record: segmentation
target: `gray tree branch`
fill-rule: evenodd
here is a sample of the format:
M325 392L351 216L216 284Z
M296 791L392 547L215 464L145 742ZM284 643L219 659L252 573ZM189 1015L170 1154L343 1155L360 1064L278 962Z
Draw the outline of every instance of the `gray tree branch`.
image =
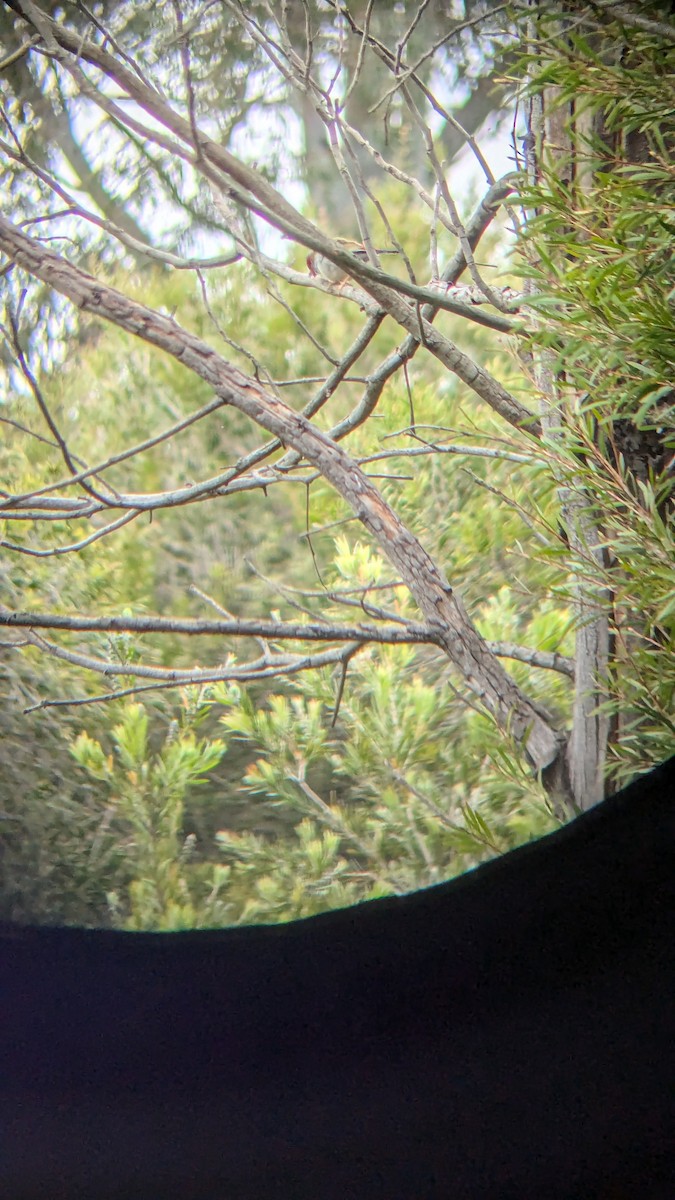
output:
M438 631L438 641L471 690L504 730L523 746L534 769L550 772L560 760L565 740L541 715L501 665L473 625L461 601L417 538L406 528L358 465L342 448L255 379L228 363L201 339L181 327L175 320L144 306L81 270L17 229L11 222L0 216L0 249L14 262L67 297L81 309L102 317L137 337L165 351L209 384L216 394L306 458L339 493L372 536L410 590L426 620Z

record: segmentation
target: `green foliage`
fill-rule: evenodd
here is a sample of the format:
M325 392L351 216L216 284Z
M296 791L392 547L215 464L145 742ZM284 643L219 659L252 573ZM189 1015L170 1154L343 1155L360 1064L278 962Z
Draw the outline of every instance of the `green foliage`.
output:
M672 160L675 46L656 34L622 27L620 17L592 38L552 16L531 56L520 65L529 72L529 91L535 95L545 86L548 108L574 101L574 125L568 122L567 135L575 145L574 165L562 179L561 149L544 161L538 186L522 185L521 199L529 211L522 270L537 286L531 303L540 316L532 342L546 348L559 383L561 419L550 444L560 482L588 495L588 516L599 523L604 549L602 561L583 552L575 566L610 612L616 645L610 680L611 699L604 707L613 722L612 769L619 782L665 758L675 745L673 714L675 687L675 495L672 466L675 449L675 273L671 251L675 226L675 168Z
M621 733L612 746L618 778L668 755L675 739L675 555L669 455L673 444L673 170L669 155L670 52L649 35L609 26L609 42L558 27L558 16L521 68L535 94L541 88L589 116L583 136L575 130L576 175L552 160L520 195L529 215L520 264L537 286L530 304L539 317L531 348L546 351L560 386L560 420L537 450L483 409L467 406L465 389L421 351L407 373L388 382L369 421L353 430L345 445L354 458L390 454L366 464L387 499L449 576L486 639L570 655L573 650L573 599L580 578L612 612L616 654L609 713ZM433 884L555 826L541 786L485 712L462 694L446 657L432 648L372 645L352 655L345 676L326 668L266 687L223 684L181 693L180 708L166 692L71 710L60 723L49 713L33 763L14 755L10 787L22 803L2 798L9 819L6 898L20 913L147 929L284 919ZM417 617L416 608L337 494L321 481L215 498L210 505L179 504L139 518L72 554L67 547L91 537L101 520L20 524L8 557L7 604L40 611L213 616L212 605L238 614L338 620L369 619L373 605L398 622ZM41 382L52 414L73 452L98 465L180 422L181 432L105 469L107 483L126 492L163 493L223 474L265 439L230 407L189 423L212 393L179 364L118 332L91 324L80 329L79 349ZM277 284L288 307L270 304L266 281L241 262L207 276L208 307L185 273L147 270L124 280L125 290L146 305L170 312L245 370L296 382L282 392L298 410L313 392L301 381L326 375L326 358L336 361L362 328L363 315L343 298ZM119 689L134 687L133 665L246 665L259 648L227 639L113 635L87 642L86 651L120 666ZM3 486L18 494L51 485L66 474L60 451L46 437L26 388L11 397L11 417L44 440L7 425L0 453ZM11 705L0 717L13 745L20 743L15 709L38 700L87 700L102 692L99 680L28 649L11 681ZM537 403L517 355L476 326L441 313L437 325L513 392ZM601 563L585 548L572 552L559 533L559 489L585 490L605 546ZM351 378L314 419L329 429L362 398L363 377L397 345L401 331L384 321ZM533 700L565 727L573 688L567 675L511 660L508 668ZM380 192L422 279L429 224L393 187ZM49 882L43 894L16 900L32 857ZM79 635L58 634L61 653L82 654ZM480 257L493 260L496 243L484 240ZM239 348L254 347L255 363Z
M216 685L210 692L214 704L225 709L221 719L229 734L245 742L255 756L241 782L254 800L259 797L301 817L291 836L272 847L254 834L217 836L233 870L231 890L244 920L274 921L388 893L401 893L432 884L554 826L541 790L504 752L501 738L485 715L463 710L440 656L406 647L369 647L353 657L334 726L338 679L328 670L305 676L292 694L273 694L261 708L248 694ZM380 580L387 567L370 549L336 538L335 576L342 586ZM407 602L402 599L393 609L403 615Z
M110 730L111 749L108 753L101 743L82 731L71 745L73 757L89 775L103 785L98 794L109 815L110 825L124 842L130 879L127 901L111 889L106 899L118 923L121 918L126 928L175 929L220 922L228 911L219 894L227 879L227 871L209 872L210 879L204 879L204 873L189 869L191 843L182 833L186 795L219 763L225 751L224 741L209 739L198 740L190 727L173 721L159 748L154 752L149 743L148 715L138 703L125 703L120 721Z
M271 693L214 685L172 742L163 732L175 718L170 701L159 695L119 717L111 705L82 710L74 754L99 806L90 836L113 857L92 886L88 920L154 928L253 920L273 921L437 882L552 826L538 785L518 768L489 719L458 701L446 661L434 650L370 648L352 658L335 727L331 726L339 681L327 670ZM323 592L371 588L367 599L409 619L417 614L375 546L347 527L329 528L348 515L343 502L319 481L310 492L311 538L323 585L306 542L293 537L305 529L304 497L271 489L269 497L231 497L206 528L200 506L160 512L151 523L136 522L79 554L34 563L18 557L17 597L31 579L35 609L58 607L51 585L56 560L62 611L129 611L203 615L203 602L187 590L194 583L230 611L257 613L270 604L267 594L245 567L249 554L265 573L316 592L312 604L324 618L344 621L352 612ZM538 538L517 507L526 508L535 529L548 529L554 517L552 483L534 463L450 455L384 460L383 492L461 587L487 634L558 648L568 618L565 607L540 598L560 582L560 567L533 553ZM207 398L185 389L185 372L113 331L105 331L50 385L49 397L67 436L100 460L183 415ZM212 474L256 443L244 421L227 411L119 468L118 485L145 490ZM319 356L297 337L288 316L261 304L256 281L246 271L214 288L210 305L237 341L250 340L255 326L280 374L289 348L301 347L293 369L312 375L322 370ZM245 661L248 653L235 643L101 634L100 655L123 666L141 662L179 665ZM438 445L457 440L453 429L463 421L458 390L422 361L412 383L416 420ZM350 435L351 454L408 450L409 396L393 382L382 395L376 421ZM181 321L210 337L201 310L180 280L144 280L143 302L171 304ZM324 314L335 348L347 346L359 327L351 308L326 298L301 299L297 306L309 321ZM568 689L565 679L516 664L515 672L544 704L565 711ZM214 741L216 713L228 732L228 754L216 762L192 761ZM504 433L493 418L480 414L463 446L477 446ZM66 677L69 694L100 689L73 667ZM389 350L391 334L382 329L368 355L372 363ZM504 357L490 363L508 383L515 379L515 366ZM297 615L284 590L272 598L280 616ZM472 352L490 358L488 337L472 333ZM41 683L45 699L62 685L62 669ZM49 528L54 550L74 534L58 525ZM203 743L189 740L196 719L209 723ZM348 384L341 413L361 392ZM63 634L61 644L78 649L78 638ZM24 460L17 435L15 473ZM521 584L517 603L510 595L514 578Z

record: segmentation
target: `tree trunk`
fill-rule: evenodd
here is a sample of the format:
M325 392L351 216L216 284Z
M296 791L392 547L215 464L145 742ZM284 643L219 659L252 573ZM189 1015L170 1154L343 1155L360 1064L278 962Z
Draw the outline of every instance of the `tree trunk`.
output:
M578 571L574 585L576 629L574 695L572 710L572 726L567 749L567 762L570 788L574 806L580 810L588 809L605 798L604 781L609 729L609 721L598 709L608 701L608 672L610 647L609 600L607 592L590 577L594 563L601 575L604 564L600 546L601 536L586 489L580 480L577 486L560 486L561 517L573 561L583 559L589 569ZM532 183L540 183L543 165L553 166L558 180L576 188L578 195L589 184L590 177L587 157L578 155L578 149L588 131L588 116L576 114L573 102L561 104L554 88L545 88L530 102L528 136L528 172ZM549 436L556 437L564 416L557 378L551 369L548 355L543 353L536 367L536 376L543 398L542 427ZM530 33L537 37L536 18L532 23Z

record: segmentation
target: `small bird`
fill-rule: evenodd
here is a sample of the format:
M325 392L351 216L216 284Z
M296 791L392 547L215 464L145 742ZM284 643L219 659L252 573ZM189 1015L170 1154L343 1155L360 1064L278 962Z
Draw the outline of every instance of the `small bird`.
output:
M311 251L306 258L308 270L311 276L315 277L319 276L335 284L343 283L349 276L349 272L344 268L336 264L319 252ZM357 241L338 237L335 240L341 248L349 252L361 261L368 262L368 256L364 245ZM377 249L376 254L397 254L398 251L390 249Z

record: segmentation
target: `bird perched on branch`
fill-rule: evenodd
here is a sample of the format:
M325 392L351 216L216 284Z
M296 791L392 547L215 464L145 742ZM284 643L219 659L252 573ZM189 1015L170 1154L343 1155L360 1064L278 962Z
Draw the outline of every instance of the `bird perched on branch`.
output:
M349 272L344 268L336 264L319 252L311 251L308 255L306 260L308 269L311 276L315 277L319 276L333 283L338 284L348 278ZM340 248L352 254L359 260L363 262L368 262L368 255L363 243L349 239L341 238L335 238ZM398 251L390 249L377 249L376 254L397 254Z

